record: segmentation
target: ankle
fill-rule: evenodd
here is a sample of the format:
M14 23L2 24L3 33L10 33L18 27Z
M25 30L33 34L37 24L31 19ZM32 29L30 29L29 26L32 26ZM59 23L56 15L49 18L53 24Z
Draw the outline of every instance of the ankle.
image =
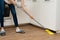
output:
M2 28L1 26L1 31L5 31L3 26Z

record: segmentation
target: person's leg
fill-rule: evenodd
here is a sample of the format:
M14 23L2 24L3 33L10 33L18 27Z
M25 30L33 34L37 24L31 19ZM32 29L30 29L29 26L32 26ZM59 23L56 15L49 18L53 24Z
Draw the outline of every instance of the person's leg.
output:
M1 14L0 18L1 28L1 32L4 31L4 15L1 10L1 12L0 16Z
M13 4L10 4L9 7L11 11L13 18L16 29L16 32L21 33L25 32L18 27L18 22L16 12L15 8Z
M10 4L9 7L11 11L13 18L15 26L16 28L18 26L18 22L16 13L14 5Z
M4 25L4 18L3 17L4 13L3 15L1 8L0 11L0 21L1 27L1 31L3 31Z
M0 4L1 2L0 7L0 18L1 30L1 34L4 35L5 34L4 25L4 0L0 0Z

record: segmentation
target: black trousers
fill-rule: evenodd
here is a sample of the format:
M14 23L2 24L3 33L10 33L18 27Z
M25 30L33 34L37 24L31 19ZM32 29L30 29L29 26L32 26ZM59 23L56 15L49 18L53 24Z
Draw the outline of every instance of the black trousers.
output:
M15 6L12 4L8 4L9 7L11 11L13 18L13 20L16 28L18 26L18 22L16 13Z
M0 26L3 27L4 25L4 0L0 0Z

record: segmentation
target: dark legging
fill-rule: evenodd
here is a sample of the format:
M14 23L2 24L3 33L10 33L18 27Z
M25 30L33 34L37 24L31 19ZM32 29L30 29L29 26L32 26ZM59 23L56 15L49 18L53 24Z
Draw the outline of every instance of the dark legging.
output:
M0 0L0 26L3 27L4 27L4 0Z
M15 6L12 4L10 4L8 5L11 11L13 17L14 23L16 27L18 26L18 22L16 13Z

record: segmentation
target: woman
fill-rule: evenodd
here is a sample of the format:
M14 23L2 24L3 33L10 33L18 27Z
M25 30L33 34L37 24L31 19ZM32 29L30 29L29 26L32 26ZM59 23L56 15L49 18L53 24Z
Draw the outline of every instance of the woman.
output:
M17 4L16 0L15 1L13 0L9 0L9 2L7 1L9 7L12 13L14 21L16 28L16 32L19 33L25 33L23 30L19 29L18 24L17 18L16 15L15 7L13 6L17 5ZM21 0L21 7L25 13L26 11L27 15L28 13L31 19L32 17L32 19L34 18L30 15L31 13L25 5L24 7L24 0ZM1 28L1 33L4 34L5 32L4 27L2 22L1 25L2 23ZM4 13L4 12L3 11L3 13Z
M17 20L16 10L15 10L16 1L13 0L9 0L9 2L7 4L9 7L13 16L14 23L16 28L16 33L25 33L24 31L20 29L18 26L18 20ZM0 8L1 8L1 13L0 14L2 15L0 16L0 23L1 23L1 32L0 33L1 35L5 35L6 32L4 28L4 24L3 23L4 21L3 20L4 17L3 17L3 14L4 14L4 7L3 4L4 4L4 0L0 0L0 1L2 1L2 4L0 5ZM6 1L6 0L5 0ZM0 2L1 3L1 2ZM2 6L1 6L2 5ZM1 7L2 7L2 8Z

